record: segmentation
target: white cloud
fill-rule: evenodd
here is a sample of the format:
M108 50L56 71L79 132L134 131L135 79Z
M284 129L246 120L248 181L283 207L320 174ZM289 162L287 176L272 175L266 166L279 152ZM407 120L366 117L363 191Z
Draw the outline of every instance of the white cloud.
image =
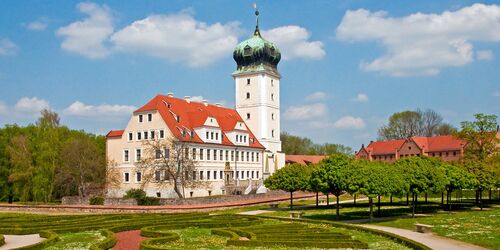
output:
M348 116L344 116L337 120L333 125L335 128L344 129L361 129L365 127L366 126L364 121L362 118L358 117Z
M318 100L324 100L326 97L327 96L325 92L320 91L316 91L318 92L315 92L305 97L305 100L311 101Z
M12 55L16 53L18 49L18 46L10 40L6 38L2 38L1 40L0 38L0 56Z
M46 29L48 25L48 19L44 17L42 17L38 19L27 24L26 27L28 29L34 31L42 31Z
M312 118L320 117L326 115L327 111L327 109L326 105L321 103L316 103L318 104L304 105L295 106L291 106L284 112L284 117L289 120L306 120Z
M288 60L296 58L319 60L323 58L326 53L323 47L323 43L319 41L309 41L311 35L309 31L303 27L292 25L274 28L269 30L261 31L264 38L276 44L281 51L284 60Z
M484 60L489 61L493 60L494 56L493 52L490 50L480 50L482 51L477 51L476 56L477 60Z
M112 105L104 104L95 106L93 105L87 105L79 101L76 101L73 103L63 111L64 114L72 116L89 117L107 117L114 116L112 117L121 116L127 116L131 115L133 111L138 108L134 106L124 105Z
M369 101L369 99L367 95L363 93L360 93L355 97L350 100L354 102L365 103Z
M17 102L14 107L15 111L21 112L24 113L36 114L40 112L41 110L50 108L49 103L49 102L43 99L40 99L36 97L28 98L30 97L24 97L20 99Z
M118 31L111 37L111 41L115 44L115 49L119 51L143 53L154 57L158 57L173 62L179 62L192 67L204 66L214 62L222 57L230 55L237 44L238 23L232 22L224 24L219 23L209 24L196 20L188 13L184 11L180 13L171 15L152 15L140 20L134 22L128 26Z
M64 39L61 45L61 48L67 51L78 54L91 59L96 59L103 58L109 55L110 51L103 44L113 32L113 19L110 9L104 5L101 6L94 3L84 2L77 5L78 10L82 13L88 16L81 21L77 21L70 24L57 30L56 34Z
M367 71L373 71L394 76L435 75L445 68L462 66L474 60L473 42L500 42L500 6L494 5L475 4L455 11L445 11L439 14L429 14L417 13L397 18L388 17L387 13L382 11L373 12L363 9L352 11L347 11L337 29L336 37L340 40L353 42L362 41L380 41L387 50L386 54L370 62L361 62L361 68Z

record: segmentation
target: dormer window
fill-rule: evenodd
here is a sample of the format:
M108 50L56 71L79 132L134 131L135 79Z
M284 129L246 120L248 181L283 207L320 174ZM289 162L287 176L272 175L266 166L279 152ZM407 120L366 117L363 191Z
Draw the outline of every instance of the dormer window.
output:
M209 137L209 132L207 130L206 134L206 138L208 141Z
M151 122L152 120L152 114L148 114L148 122Z
M252 52L252 48L251 47L247 45L247 46L244 47L244 56L251 56Z
M143 115L139 115L138 118L139 116L139 122L142 123L143 121Z
M248 91L246 94L246 99L250 99L250 93Z
M247 120L249 120L251 116L250 113L247 113L246 116Z

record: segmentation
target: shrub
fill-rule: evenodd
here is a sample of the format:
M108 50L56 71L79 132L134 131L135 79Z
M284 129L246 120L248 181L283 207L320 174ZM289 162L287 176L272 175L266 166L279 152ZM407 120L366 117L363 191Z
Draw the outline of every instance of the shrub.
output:
M104 240L94 244L89 248L92 250L106 250L111 248L115 245L117 240L114 233L112 231L105 229L104 229L100 231L101 235L105 237L105 239Z
M136 199L138 205L160 205L160 199L159 199L155 197L147 197L145 191L141 189L129 189L123 197L124 198L132 198Z
M104 205L104 198L99 196L94 196L89 199L89 204L92 205Z
M0 246L4 245L5 244L5 240L3 235L0 235Z
M179 235L175 233L169 233L169 235L164 237L144 240L141 242L140 247L141 250L154 250L167 249L171 249L171 247L167 246L161 246L173 241L180 239Z

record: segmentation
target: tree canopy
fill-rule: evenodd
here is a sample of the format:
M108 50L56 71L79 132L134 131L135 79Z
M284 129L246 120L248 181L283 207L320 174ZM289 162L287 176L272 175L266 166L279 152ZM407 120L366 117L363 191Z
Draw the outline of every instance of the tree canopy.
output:
M354 152L352 150L350 147L339 144L330 144L332 143L319 144L313 143L311 139L304 137L300 137L288 134L287 132L283 132L280 136L282 143L282 150L285 154L298 155L329 155L338 153L350 155Z
M268 188L274 190L282 190L288 192L290 192L291 196L290 204L292 209L293 205L293 192L298 191L303 191L307 190L309 186L309 182L310 172L307 166L305 166L298 164L290 164L278 170L271 176L264 180L264 185Z

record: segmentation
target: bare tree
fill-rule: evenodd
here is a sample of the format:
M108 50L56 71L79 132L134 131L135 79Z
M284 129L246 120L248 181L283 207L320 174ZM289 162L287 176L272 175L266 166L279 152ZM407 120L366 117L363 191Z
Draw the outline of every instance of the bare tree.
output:
M55 112L51 111L47 109L43 109L41 112L41 117L39 117L39 118L36 124L37 124L37 126L44 128L49 127L51 128L58 127L60 122L60 118L58 114Z
M142 187L149 183L154 183L159 188L173 188L179 198L185 198L184 188L197 188L208 187L209 183L203 181L197 176L196 167L196 161L190 155L190 149L187 144L173 139L168 140L154 140L145 142L143 145L145 147L144 154L138 165L141 170L142 176Z
M422 123L422 135L424 136L428 136L428 137L437 135L438 131L439 128L442 123L443 118L436 112L430 109L423 111L418 110L418 111L421 115Z

